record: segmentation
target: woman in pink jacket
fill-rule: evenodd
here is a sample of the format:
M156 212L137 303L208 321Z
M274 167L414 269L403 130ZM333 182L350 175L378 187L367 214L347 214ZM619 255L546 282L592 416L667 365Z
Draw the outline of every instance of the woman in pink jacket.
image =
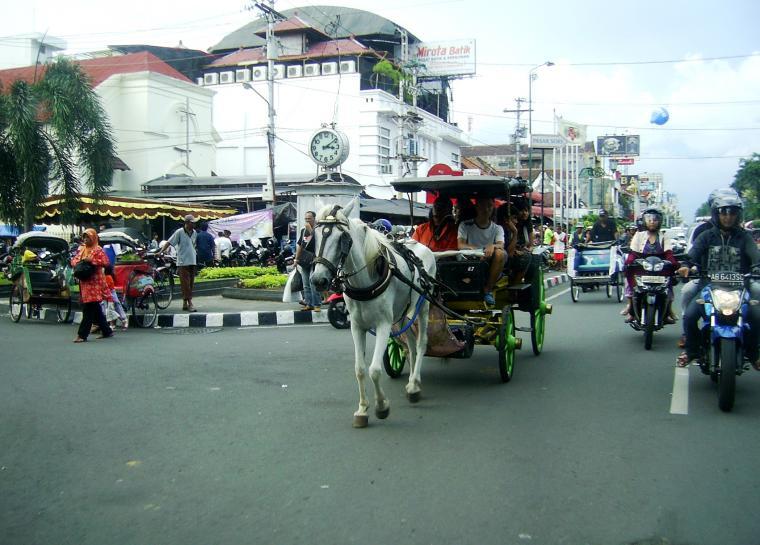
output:
M111 297L104 274L104 267L110 264L109 259L99 245L99 240L95 229L87 229L82 236L83 244L71 263L74 267L81 261L88 261L95 266L95 273L89 278L80 280L80 304L82 308L83 315L78 331L78 335L74 340L75 344L86 341L94 322L100 327L101 334L97 338L107 338L113 336L113 332L102 312L101 301L110 301Z

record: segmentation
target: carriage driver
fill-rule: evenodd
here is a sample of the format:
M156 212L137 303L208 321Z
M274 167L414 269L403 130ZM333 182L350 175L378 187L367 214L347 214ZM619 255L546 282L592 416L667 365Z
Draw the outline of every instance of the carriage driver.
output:
M493 288L504 268L506 257L504 246L505 238L503 228L491 220L494 209L494 199L480 196L476 200L476 218L460 223L458 230L458 249L484 249L484 260L490 261L489 275L484 290L484 300L487 305L496 305L493 293Z

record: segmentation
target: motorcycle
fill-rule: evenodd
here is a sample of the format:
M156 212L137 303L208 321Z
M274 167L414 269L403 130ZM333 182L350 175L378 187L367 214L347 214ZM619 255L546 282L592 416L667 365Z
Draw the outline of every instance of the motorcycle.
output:
M734 405L736 376L749 369L749 364L744 354L744 333L750 328L747 318L750 305L760 304L759 302L750 298L749 281L760 279L760 275L729 272L717 272L706 276L708 282L704 287L696 300L698 304L703 305L705 319L701 330L702 354L699 363L700 370L718 384L718 404L720 409L725 412L731 411Z
M672 285L674 272L672 263L657 256L651 255L633 261L629 268L634 270L635 285L633 287L632 313L634 320L628 323L635 331L644 331L644 345L646 350L651 350L654 332L663 328L670 309L670 303L668 299L669 290Z
M346 329L350 327L349 314L345 302L342 291L338 291L330 295L326 300L329 304L327 313L329 322L337 329Z

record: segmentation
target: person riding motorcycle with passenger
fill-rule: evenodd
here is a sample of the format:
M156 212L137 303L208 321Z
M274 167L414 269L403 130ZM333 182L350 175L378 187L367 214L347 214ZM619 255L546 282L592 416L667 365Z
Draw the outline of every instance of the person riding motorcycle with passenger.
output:
M674 271L679 265L672 252L672 240L661 231L662 221L662 213L656 208L648 208L642 214L642 219L646 229L635 233L632 237L629 244L630 249L625 262L626 279L625 294L627 301L626 307L621 311L621 315L625 316L625 322L628 323L634 320L632 311L633 291L635 271L631 266L638 258L654 255L671 262ZM674 324L676 319L672 309L673 291L671 286L668 291L668 313L664 323Z
M723 193L717 195L712 202L711 209L713 227L702 233L694 242L688 254L689 262L703 273L731 272L744 274L760 272L760 253L751 235L741 227L741 218L744 206L738 194ZM704 307L697 302L696 298L692 298L688 303L683 319L686 333L685 350L678 356L677 365L684 367L700 357L700 332L698 324L700 317L704 318ZM745 353L755 369L760 371L760 360L758 356L758 342L760 338L760 305L749 305L747 320L750 326L745 335ZM760 285L752 281L749 287L751 300L760 300ZM677 272L685 278L689 273L689 267L683 266ZM703 287L705 282L701 280L697 287Z

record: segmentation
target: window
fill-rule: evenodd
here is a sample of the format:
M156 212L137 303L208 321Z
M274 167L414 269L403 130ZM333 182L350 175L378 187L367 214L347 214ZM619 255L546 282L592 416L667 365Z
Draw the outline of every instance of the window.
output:
M456 168L460 168L460 157L458 153L452 153L451 156L451 165Z
M390 162L391 141L390 136L390 129L382 127L379 128L378 143L378 151L379 173L382 174L392 174L392 166Z

